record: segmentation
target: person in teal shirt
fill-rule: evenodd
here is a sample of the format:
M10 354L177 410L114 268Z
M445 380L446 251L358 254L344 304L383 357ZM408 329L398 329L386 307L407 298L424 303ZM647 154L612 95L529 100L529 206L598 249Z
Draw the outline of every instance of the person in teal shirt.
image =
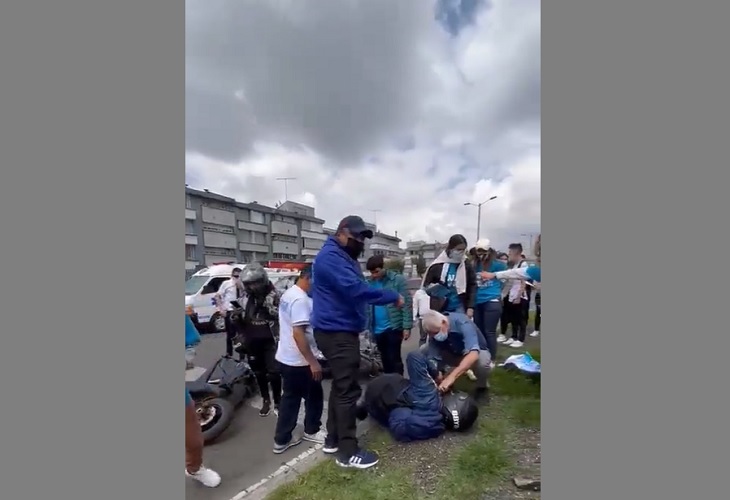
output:
M528 267L508 269L506 270L495 272L482 272L481 277L486 280L495 279L499 280L508 279L517 279L530 280L536 284L536 288L541 289L541 235L538 234L534 248L534 254L536 258L537 265Z
M395 291L403 297L404 301L403 307L397 307L393 305L373 305L369 307L368 322L368 328L373 335L382 360L384 374L396 373L404 376L404 367L402 359L402 342L408 339L413 325L412 306L412 299L407 287L405 276L394 271L385 269L385 261L383 255L376 255L369 258L366 264L366 269L371 273L368 282L372 288Z
M470 251L471 258L473 259L477 286L475 301L474 321L476 325L483 334L487 342L487 347L491 355L491 359L495 361L497 354L497 335L496 331L502 312L502 302L501 298L502 282L496 279L483 279L482 272L494 273L508 269L506 265L497 258L497 253L492 247L488 239L480 239Z
M208 487L216 487L221 483L221 478L219 474L213 470L203 465L203 456L204 440L194 403L187 388L186 391L185 445L186 453L186 476ZM186 350L200 343L200 335L188 314L186 314L185 326L186 342Z

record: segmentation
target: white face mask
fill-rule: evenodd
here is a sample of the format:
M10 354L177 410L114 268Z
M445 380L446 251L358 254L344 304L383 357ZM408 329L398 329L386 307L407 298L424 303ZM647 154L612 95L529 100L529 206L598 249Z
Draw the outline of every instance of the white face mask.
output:
M463 260L465 252L464 251L460 251L452 250L449 255L449 258L454 262L460 262Z
M438 342L442 342L446 340L448 336L449 335L445 332L441 331L440 332L434 335L433 339Z

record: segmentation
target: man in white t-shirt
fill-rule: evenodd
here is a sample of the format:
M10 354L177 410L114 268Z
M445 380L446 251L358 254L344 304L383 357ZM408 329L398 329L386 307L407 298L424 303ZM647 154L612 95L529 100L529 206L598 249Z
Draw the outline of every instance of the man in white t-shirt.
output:
M280 331L276 359L280 364L283 391L275 433L273 453L279 454L304 440L318 444L324 444L325 434L321 429L321 420L324 402L322 383L322 369L317 358L319 351L316 345L310 321L312 309L312 301L308 294L311 284L311 266L301 271L296 283L281 296L279 308L279 323ZM305 402L304 435L300 437L294 437L293 432L296 426L302 398Z
M527 285L525 280L517 279L508 281L507 286L509 291L504 303L505 310L503 316L511 326L512 332L512 337L503 341L502 344L515 348L519 348L523 346L525 341L527 325L527 315L526 313L529 308L529 301L526 289ZM521 268L528 267L528 263L522 258L523 248L520 243L514 243L509 245L508 257L512 268Z
M231 278L222 282L215 297L216 303L219 310L220 314L224 316L226 333L226 353L229 357L233 355L233 340L236 336L238 332L236 326L232 321L231 314L233 307L230 301L235 301L242 297L244 293L244 289L241 280L241 268L235 267L232 271Z

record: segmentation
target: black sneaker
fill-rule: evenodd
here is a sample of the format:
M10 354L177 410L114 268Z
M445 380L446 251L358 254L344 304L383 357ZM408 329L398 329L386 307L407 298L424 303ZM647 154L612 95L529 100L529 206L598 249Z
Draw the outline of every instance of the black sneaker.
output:
M322 449L323 453L329 454L333 454L338 452L338 441L328 436L325 439L324 445Z
M260 417L265 417L269 415L271 412L271 402L269 401L264 400L263 403L262 407L259 412Z

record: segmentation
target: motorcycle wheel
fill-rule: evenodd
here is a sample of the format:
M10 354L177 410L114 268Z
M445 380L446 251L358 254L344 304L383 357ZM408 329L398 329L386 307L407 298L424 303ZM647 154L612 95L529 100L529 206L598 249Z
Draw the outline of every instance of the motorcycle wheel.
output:
M221 398L212 398L195 402L196 412L198 416L205 445L210 444L222 434L230 424L233 418L234 408L230 402Z

